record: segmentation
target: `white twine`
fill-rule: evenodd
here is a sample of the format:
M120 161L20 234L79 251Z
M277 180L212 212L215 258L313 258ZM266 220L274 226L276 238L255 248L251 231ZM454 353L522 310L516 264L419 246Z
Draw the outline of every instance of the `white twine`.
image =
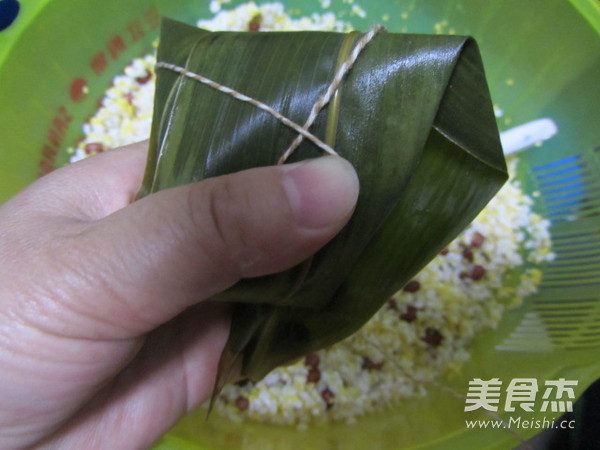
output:
M329 103L340 86L347 73L349 72L357 60L360 54L368 44L379 32L385 30L381 24L372 29L358 41L348 58L339 68L332 82L325 93L319 99L314 105L309 116L302 129L306 131L311 127L321 110ZM305 136L303 133L300 133L287 150L283 154L278 162L280 164L286 161L302 142Z
M299 134L279 159L278 164L282 164L289 158L302 142L306 138L331 155L337 155L336 150L308 131L316 119L321 110L329 103L340 86L344 78L356 62L360 54L368 44L377 34L385 29L382 25L378 25L372 29L359 40L346 61L341 65L326 92L315 103L303 127L297 124L266 104L250 97L201 75L190 71L183 67L166 62L158 61L155 68L164 68L201 83L243 102L248 103L270 114L282 123L295 131Z

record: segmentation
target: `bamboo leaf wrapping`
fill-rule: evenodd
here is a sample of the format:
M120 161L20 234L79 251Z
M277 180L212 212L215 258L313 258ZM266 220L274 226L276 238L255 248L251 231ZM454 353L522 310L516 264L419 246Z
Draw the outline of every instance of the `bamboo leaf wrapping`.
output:
M233 326L222 362L223 372L237 359L242 377L258 380L275 367L344 338L356 331L398 290L462 230L475 217L508 178L483 67L476 43L469 37L380 33L363 51L332 102L320 114L310 131L355 165L362 186L355 214L342 232L312 258L297 267L275 275L243 280L212 300L233 303ZM297 135L267 113L174 72L164 69L157 70L157 87L149 158L141 196L175 186L250 168L275 164ZM209 32L165 19L162 27L158 61L176 64L263 102L302 125L316 100L327 89L339 65L360 35L322 32L269 33ZM288 161L292 162L322 156L322 150L305 140Z

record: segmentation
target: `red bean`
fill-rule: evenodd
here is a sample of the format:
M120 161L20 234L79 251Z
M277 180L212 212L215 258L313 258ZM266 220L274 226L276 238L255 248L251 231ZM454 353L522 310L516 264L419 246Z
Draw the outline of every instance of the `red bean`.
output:
M141 85L145 84L150 81L152 77L152 73L150 72L146 72L146 74L142 76L138 77L135 79L137 83Z
M412 305L408 305L406 311L400 315L400 319L409 323L415 321L417 318L417 313L418 309L414 306Z
M321 396L327 405L328 407L332 406L335 396L334 392L332 391L328 388L327 388L322 391L321 392Z
M104 149L103 145L100 143L87 143L84 148L84 152L89 155L99 153L103 151Z
M316 383L320 381L321 377L321 373L318 369L314 368L313 368L311 369L310 369L307 375L307 382L310 383Z
M444 338L440 331L432 327L428 327L425 331L425 335L422 339L423 341L433 347L439 347L441 344Z
M372 360L368 357L364 357L363 360L362 368L368 370L381 370L383 366L382 362L377 363Z
M477 248L481 247L485 240L485 236L478 232L475 232L472 237L471 242L471 246Z
M465 248L462 253L464 259L465 259L470 262L473 262L474 258L474 256L472 250L469 248Z
M417 280L413 280L411 281L405 285L403 289L405 292L414 293L420 290L421 285L420 284Z
M255 32L256 32L260 31L262 22L262 15L259 13L254 16L250 21L248 25L248 31Z
M242 396L238 396L235 402L237 408L241 411L246 411L249 407L249 401L246 397Z
M486 270L483 266L479 265L476 265L472 267L471 278L476 281L481 279L486 274Z
M310 367L317 368L319 365L320 361L320 357L316 354L310 354L305 357L305 365Z

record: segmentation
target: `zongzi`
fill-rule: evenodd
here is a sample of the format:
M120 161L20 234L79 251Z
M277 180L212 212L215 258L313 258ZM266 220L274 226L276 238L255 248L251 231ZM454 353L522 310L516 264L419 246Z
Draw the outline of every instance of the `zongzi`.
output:
M391 295L402 287L473 219L508 178L479 51L475 42L469 37L398 34L377 31L367 40L368 33L299 32L295 33L209 32L165 19L162 26L157 68L157 85L149 158L141 196L167 188L245 169L276 164L295 141L300 143L285 160L292 162L320 156L325 145L353 163L362 187L355 214L341 233L309 260L283 273L243 281L215 297L212 301L233 303L233 320L229 341L221 362L221 375L227 377L232 366L240 367L240 377L258 380L275 367L342 339L359 329ZM302 124L316 140L298 138L299 132L257 105L265 105L294 124ZM312 123L306 121L332 85L332 97L317 113ZM357 55L347 72L341 69ZM344 75L337 87L334 83L340 72ZM254 102L241 101L240 95Z

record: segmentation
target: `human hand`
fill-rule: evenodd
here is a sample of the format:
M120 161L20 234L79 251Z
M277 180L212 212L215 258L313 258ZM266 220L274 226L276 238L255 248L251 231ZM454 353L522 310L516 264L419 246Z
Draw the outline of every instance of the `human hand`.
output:
M132 204L141 183L146 155L145 142L98 155L49 174L0 207L0 449L33 447L54 448L143 448L150 445L183 415L205 400L211 394L219 358L229 333L228 307L204 301L243 278L260 276L288 269L313 254L342 228L353 211L358 192L358 181L350 164L337 157L327 156L307 163L254 169L156 193Z

